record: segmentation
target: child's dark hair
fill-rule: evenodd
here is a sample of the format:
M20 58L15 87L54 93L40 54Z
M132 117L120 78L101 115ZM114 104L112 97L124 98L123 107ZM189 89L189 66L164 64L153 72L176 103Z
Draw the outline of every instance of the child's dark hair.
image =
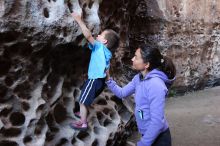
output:
M107 44L107 48L114 52L118 47L119 45L119 36L114 30L110 29L108 29L104 30L108 32L105 34L105 39L109 42Z
M149 46L145 45L140 47L142 59L144 60L144 64L145 63L149 62L150 66L149 67L149 71L153 70L153 69L157 68L164 72L167 75L168 79L172 79L174 78L176 74L176 70L175 65L174 65L172 60L171 59L167 57L162 55L157 47L153 46Z

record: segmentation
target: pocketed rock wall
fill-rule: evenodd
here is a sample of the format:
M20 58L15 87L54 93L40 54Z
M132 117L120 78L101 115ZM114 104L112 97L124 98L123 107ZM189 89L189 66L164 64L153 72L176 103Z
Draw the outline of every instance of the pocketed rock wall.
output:
M120 0L114 0L110 1L106 0L79 0L34 0L30 1L22 0L0 0L0 120L0 145L21 146L68 146L73 145L78 146L89 145L93 146L116 145L124 145L126 137L133 129L134 121L132 114L134 103L132 98L122 101L115 98L107 89L96 99L94 103L89 109L89 130L85 132L75 131L69 127L69 123L73 120L77 120L73 113L76 108L76 103L80 94L80 88L86 77L90 53L86 46L83 46L84 40L81 31L70 15L70 11L83 12L83 17L87 25L92 31L95 36L102 30L108 28L115 29L120 35L120 46L115 54L115 58L112 62L113 75L120 85L125 85L132 77L135 73L131 69L131 58L139 45L144 43L149 44L156 44L161 46L161 51L166 55L172 57L177 68L177 79L174 85L174 92L181 93L192 90L202 89L207 86L210 87L219 85L219 79L220 75L219 68L219 22L220 2L207 0L202 2L191 0L178 1L176 0L142 0L136 1Z

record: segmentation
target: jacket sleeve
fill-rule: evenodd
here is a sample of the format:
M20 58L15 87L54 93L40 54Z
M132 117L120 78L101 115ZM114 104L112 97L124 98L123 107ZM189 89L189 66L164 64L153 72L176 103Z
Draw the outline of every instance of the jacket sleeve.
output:
M165 98L167 91L167 89L162 86L161 86L156 83L153 83L149 85L149 89L148 91L149 95L150 109L150 123L148 126L146 131L141 139L137 144L137 146L151 146L159 134L162 132L165 120L164 119Z
M108 80L106 83L108 87L117 97L121 99L126 97L134 93L135 91L135 80L134 78L136 77L134 77L131 82L130 82L122 88L123 87L118 86L116 82L112 79Z

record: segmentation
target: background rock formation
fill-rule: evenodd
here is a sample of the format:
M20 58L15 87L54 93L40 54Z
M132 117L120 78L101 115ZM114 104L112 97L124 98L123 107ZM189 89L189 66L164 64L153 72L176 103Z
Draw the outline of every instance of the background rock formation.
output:
M112 63L115 78L122 86L132 77L134 73L130 68L130 60L137 46L144 43L160 45L164 54L174 58L178 73L174 88L174 92L183 93L187 91L201 89L214 86L219 85L220 72L219 71L220 65L219 60L220 56L219 49L219 24L220 2L216 1L206 0L202 2L193 0L186 0L182 1L178 0L131 0L114 0L110 1L106 0L65 0L35 0L31 1L19 0L0 0L0 6L0 119L0 146L9 145L14 146L19 145L34 146L49 145L47 146L76 145L118 145L123 142L124 136L130 133L124 131L125 127L133 125L132 113L133 105L132 98L124 101L117 100L113 95L106 90L97 99L94 104L90 109L89 123L90 129L86 132L81 132L75 131L69 128L68 124L71 120L76 118L73 114L75 107L75 103L80 93L80 87L86 76L90 52L84 45L83 36L78 26L71 17L70 11L74 10L79 12L83 10L83 17L89 27L95 36L100 30L111 28L119 32L121 39L120 46Z

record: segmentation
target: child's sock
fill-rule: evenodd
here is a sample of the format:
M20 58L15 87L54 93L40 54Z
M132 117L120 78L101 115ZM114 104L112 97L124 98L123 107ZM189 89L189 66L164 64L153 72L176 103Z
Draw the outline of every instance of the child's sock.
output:
M80 113L81 112L75 112L74 114L77 118L81 118Z

